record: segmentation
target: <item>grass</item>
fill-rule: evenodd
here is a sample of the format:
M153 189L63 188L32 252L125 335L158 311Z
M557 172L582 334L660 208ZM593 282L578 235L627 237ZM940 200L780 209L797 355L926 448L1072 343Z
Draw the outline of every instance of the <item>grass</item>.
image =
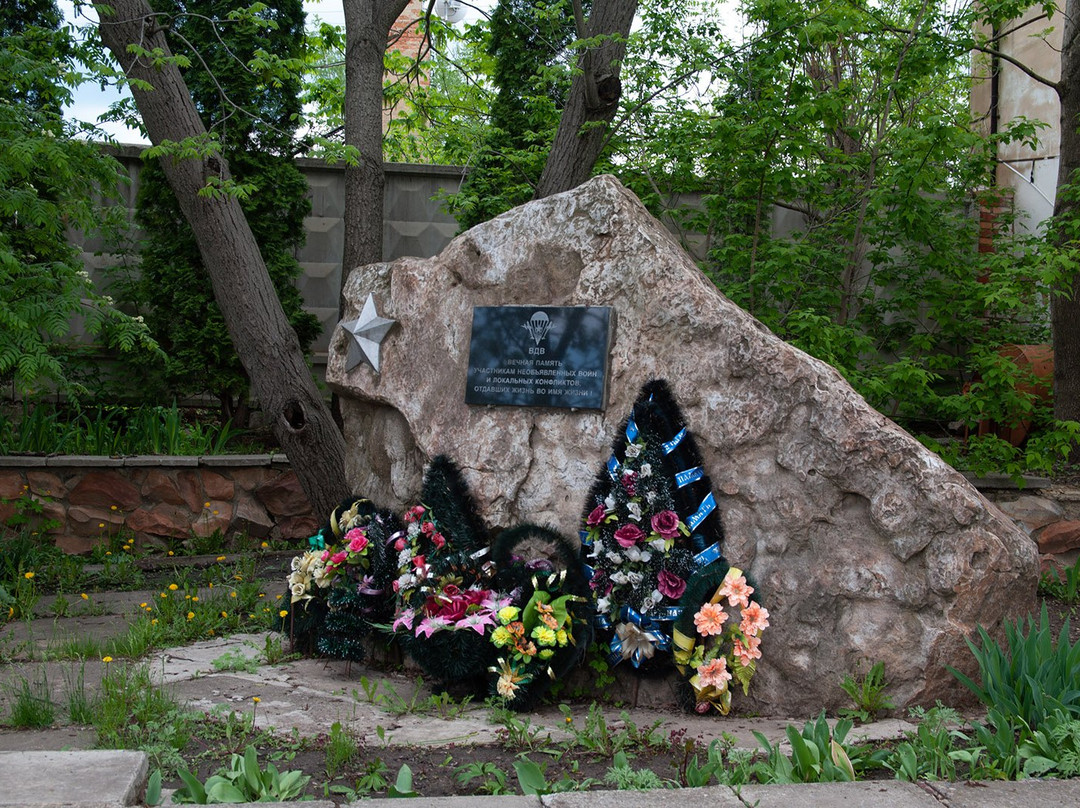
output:
M56 717L56 706L51 698L47 679L43 676L41 680L32 682L24 678L17 684L5 688L11 701L10 713L6 722L12 727L25 729L42 728L52 726Z

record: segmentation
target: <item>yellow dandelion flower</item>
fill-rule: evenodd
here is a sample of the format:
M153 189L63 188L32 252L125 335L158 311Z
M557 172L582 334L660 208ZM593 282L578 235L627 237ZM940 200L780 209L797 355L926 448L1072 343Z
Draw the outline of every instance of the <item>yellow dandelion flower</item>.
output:
M278 600L282 599L283 596L280 594L278 594L275 599Z
M289 610L283 609L279 611L279 617L284 618L288 616L288 611Z
M122 546L122 549L125 551L129 551L131 546L126 544Z
M114 659L110 656L104 656L102 659L103 662L107 664L107 663L111 663Z
M35 575L36 574L32 571L27 571L29 572L24 573L24 578L28 580L34 579Z
M161 598L167 598L168 596L166 592L161 592L160 595Z
M155 625L158 623L158 619L156 618L155 618L151 620L151 625Z
M226 560L226 556L222 555L223 556L219 556L215 559L219 562L221 562Z
M146 602L142 602L141 604L140 602L140 608L147 608L148 604Z
M261 548L265 549L269 547L269 546L268 542L265 542L265 541L261 543Z
M89 598L89 596L85 593L81 593L81 598L84 600L88 600Z
M171 591L177 591L179 587L176 583L171 583L167 588Z
M186 616L187 616L188 621L189 620L193 619L195 615L193 611L189 611Z
M220 614L222 618L227 618L228 614L226 611L221 611Z
M237 597L237 593L234 591L229 593L231 598L235 598Z
M214 584L212 582L210 583L209 584L209 588L213 588Z
M167 553L168 556L174 556L174 552L170 550Z
M111 505L110 508L110 510L116 511L118 509L116 505Z
M199 597L197 596L193 596L192 598L192 602L197 602L199 601Z
M107 556L111 556L112 555L111 551L106 551L105 555ZM103 525L99 525L99 527L103 527Z
M99 530L100 529L105 527L105 524L102 522L101 521L98 525Z
M217 510L213 510L212 513L214 515L218 515L219 513L219 511Z
M252 698L254 703L258 703L261 701L260 697L256 696Z
M203 503L205 508L209 508L211 503L208 501Z

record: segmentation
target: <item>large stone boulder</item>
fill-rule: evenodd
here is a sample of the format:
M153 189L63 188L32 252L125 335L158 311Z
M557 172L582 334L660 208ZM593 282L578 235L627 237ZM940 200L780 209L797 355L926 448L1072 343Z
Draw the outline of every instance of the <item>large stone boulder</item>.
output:
M635 197L611 177L599 177L575 190L517 208L456 238L438 257L366 266L351 273L345 290L352 318L373 292L381 315L399 322L382 344L381 375L362 364L345 373L345 334L339 329L332 341L327 380L341 395L350 453L347 470L354 489L387 506L400 507L418 495L424 463L440 452L457 460L493 528L530 520L575 533L584 498L642 384L653 378L667 379L698 442L722 512L728 559L754 577L772 618L750 699L736 699L736 708L799 716L846 704L838 684L845 674L882 660L897 705L955 698L962 692L944 666L973 670L965 641L979 624L994 628L1031 610L1037 579L1037 547L1023 532L950 468L864 401L835 370L785 343L722 295ZM465 405L472 307L512 304L609 305L616 311L607 406L603 412Z

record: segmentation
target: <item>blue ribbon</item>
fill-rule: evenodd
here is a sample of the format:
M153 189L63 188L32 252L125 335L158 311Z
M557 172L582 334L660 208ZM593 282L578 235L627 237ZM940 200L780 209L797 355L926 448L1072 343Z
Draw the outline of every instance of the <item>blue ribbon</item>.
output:
M596 614L594 618L594 624L597 629L604 630L610 629L612 626L610 619L606 615Z
M589 530L579 530L579 537L581 544L587 546L591 546L593 543L589 536Z
M664 455L669 454L676 449L686 435L686 428L684 427L670 440L662 444L662 448Z
M628 443L633 443L636 439L639 433L639 430L634 419L632 413L628 420L625 432Z
M686 523L691 531L695 530L716 507L716 503L711 491L704 499L696 512L689 517Z
M595 571L593 567L587 564L582 563L582 567L585 575L588 580L592 579L595 573Z
M613 480L618 481L619 477L619 469L621 465L614 455L612 455L607 462L607 469L609 474Z
M310 550L313 551L325 549L325 542L321 532L309 537L308 541Z
M679 607L671 606L659 610L651 616L654 621L661 622L673 621L679 618L680 611Z
M717 541L694 556L693 561L695 567L700 568L709 565L721 557L720 545Z
M680 489L700 479L705 475L701 467L696 467L675 473L676 486Z

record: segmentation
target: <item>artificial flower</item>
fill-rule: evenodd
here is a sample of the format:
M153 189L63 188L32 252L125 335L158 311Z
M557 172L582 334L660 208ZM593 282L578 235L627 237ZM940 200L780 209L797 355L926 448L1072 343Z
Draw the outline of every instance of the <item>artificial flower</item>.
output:
M637 525L631 524L624 524L614 532L614 538L619 545L624 548L633 546L645 538L645 534Z
M673 600L678 600L684 592L686 587L686 581L665 569L663 569L658 573L657 582L657 588L661 594Z
M727 688L727 684L733 677L727 669L726 659L722 656L714 659L697 668L701 688L713 687L721 691Z
M698 633L705 637L718 635L722 633L727 615L719 604L705 603L694 616L694 622Z
M749 602L749 596L754 593L754 588L749 586L744 576L740 575L729 575L725 579L718 592L721 598L726 597L730 606L744 608L748 606Z

